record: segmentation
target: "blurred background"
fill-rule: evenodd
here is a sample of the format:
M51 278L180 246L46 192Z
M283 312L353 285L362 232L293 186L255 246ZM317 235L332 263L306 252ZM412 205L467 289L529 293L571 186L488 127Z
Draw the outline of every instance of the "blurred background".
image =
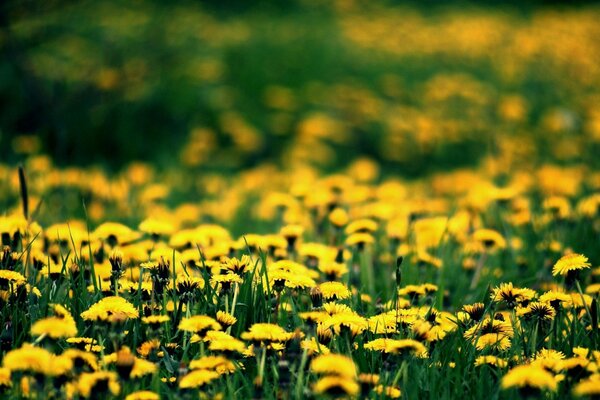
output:
M597 2L446 2L424 1L404 3L395 2L300 0L281 2L249 1L168 2L154 1L3 1L0 10L0 157L10 165L31 154L48 153L56 165L99 165L114 172L134 160L207 171L235 171L265 163L283 167L306 163L328 172L341 168L358 157L376 160L386 170L409 176L419 176L451 167L472 166L493 158L499 171L519 164L540 165L550 160L557 164L584 163L597 167L600 150L600 12Z

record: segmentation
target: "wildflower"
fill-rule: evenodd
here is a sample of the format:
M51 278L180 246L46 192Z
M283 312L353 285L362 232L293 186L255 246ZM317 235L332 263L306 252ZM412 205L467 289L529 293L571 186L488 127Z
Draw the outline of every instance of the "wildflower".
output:
M383 395L387 398L391 398L393 399L400 398L401 394L401 390L396 387L390 386L377 385L374 389L375 393L379 395Z
M190 362L189 367L190 370L207 370L214 371L221 375L235 372L237 369L234 363L229 360L225 357L221 356L206 356L199 359L193 360Z
M138 229L142 232L151 235L153 239L158 240L162 236L169 236L175 231L175 227L170 222L162 220L151 218L147 218L139 224Z
M282 227L280 231L281 236L283 236L286 240L288 249L293 249L296 242L298 238L302 235L304 231L304 227L301 225L287 225Z
M586 287L585 292L586 294L591 295L600 295L600 283L594 283L596 284L591 284Z
M132 378L139 378L146 375L153 374L157 371L158 367L155 363L136 357L133 368L131 371L130 376Z
M491 298L493 302L499 302L504 301L508 308L512 309L516 307L519 303L525 300L529 300L531 297L531 293L519 288L515 288L512 283L503 283L498 287L494 288L492 293Z
M318 356L311 361L310 369L313 373L320 374L325 374L336 375L340 377L352 379L357 378L357 372L356 367L352 359L346 356L339 354L335 354L324 354Z
M479 356L475 361L474 365L477 367L477 366L488 365L503 369L507 367L508 363L505 359L501 358L492 355L488 355L486 356Z
M557 311L561 306L563 307L570 306L572 303L571 296L563 292L557 291L548 291L540 296L539 299L540 302L550 304Z
M413 262L418 265L424 267L431 266L439 270L442 266L442 259L435 257L425 250L419 250L414 257Z
M301 275L296 273L283 270L275 270L269 273L269 280L270 284L274 289L278 291L282 291L285 286L292 289L298 289L311 288L316 286L315 281L310 277Z
M548 304L540 302L531 302L528 306L523 308L517 309L517 316L523 316L527 319L532 319L541 322L551 321L555 317L556 313L555 309Z
M57 376L62 374L71 369L73 364L70 359L63 357L59 357L42 348L35 347L25 343L21 348L9 351L4 357L3 362L4 368L8 368L11 372L17 371L30 372L50 376Z
M348 246L354 246L356 245L359 250L362 250L366 244L371 244L375 242L374 237L369 233L353 233L346 238L345 243Z
M463 311L468 314L471 320L476 321L480 321L481 319L484 315L485 309L485 305L482 303L475 303L471 305L464 305L462 308Z
M218 311L216 315L216 318L218 322L227 327L229 327L233 325L237 322L237 319L232 315L228 313L222 311Z
M242 255L241 259L235 258L228 258L221 264L227 269L232 272L241 276L242 275L249 270L249 268L252 264L252 259L247 255Z
M221 330L222 328L220 324L217 321L210 317L205 315L197 315L188 318L184 318L179 324L178 329L184 331L191 332L203 336L207 331L212 330Z
M393 311L392 312L373 316L368 319L368 328L372 333L379 334L390 334L398 332L397 326L399 322L400 316Z
M12 386L11 374L11 370L9 368L3 367L1 368L0 369L0 390L5 389Z
M427 351L424 345L417 341L412 339L375 339L375 340L365 343L364 347L368 350L377 351L393 354L413 354L417 356L422 356L426 355Z
M77 335L77 328L74 320L70 320L57 317L49 317L44 319L36 321L31 328L31 334L34 336L48 336L54 339L73 337Z
M324 299L329 300L341 300L349 298L351 294L350 290L344 285L339 282L333 281L331 282L326 282L322 283L318 286L322 294Z
M175 282L176 293L178 294L180 301L187 303L191 302L196 298L198 290L204 287L204 279L198 277L188 276L178 276Z
M128 379L134 366L136 360L134 355L133 355L128 347L122 347L116 354L116 360L115 362L118 374L123 379Z
M359 393L360 387L355 381L343 376L326 376L319 379L313 386L313 391L317 394L329 394L337 396L343 395L350 396L354 396Z
M420 285L406 285L406 286L402 288L398 288L398 295L401 296L408 296L414 299L418 299L420 296L425 295L425 288Z
M556 391L557 387L557 383L553 375L542 368L534 365L522 365L513 368L502 378L501 385L502 389L517 388L528 390L543 390Z
M329 222L333 225L338 228L340 228L347 224L349 220L348 214L347 213L344 209L340 208L335 208L334 210L329 213L328 218Z
M489 334L495 334L501 336L512 337L514 332L512 326L510 322L496 319L484 318L482 321L470 328L463 334L466 339L472 340L476 339L478 335Z
M536 365L544 368L549 371L560 371L561 367L560 365L562 360L565 359L565 355L562 352L551 349L542 349L535 355L535 359L531 363L532 365Z
M572 377L581 378L581 377L589 374L590 367L595 369L596 365L589 360L584 358L578 357L573 357L569 358L563 359L557 364L556 369L562 371Z
M325 345L320 343L313 337L312 338L303 340L301 343L301 349L306 350L309 356L316 354L329 354L330 350Z
M156 393L151 391L143 390L141 391L137 391L130 394L125 397L125 400L160 400L160 396Z
M568 218L571 213L571 206L568 199L562 196L554 196L544 199L542 206L543 209L550 212L554 218L561 219Z
M209 346L209 350L216 352L221 352L226 354L237 353L244 353L247 349L244 343L241 341L232 337L231 338L219 339L215 339L211 340Z
M97 345L97 341L95 339L86 337L74 337L66 339L67 343L74 344L79 350L89 351L100 352L101 346Z
M170 317L166 315L151 315L146 317L142 317L142 323L149 325L154 329L158 329L160 325L170 321Z
M325 262L319 263L318 269L325 275L326 279L332 281L336 279L339 279L349 271L345 263L340 263L333 261L329 262Z
M320 325L323 329L332 330L335 334L339 335L343 332L348 332L353 337L361 333L368 328L368 321L363 317L354 313L340 313L323 320Z
M15 271L0 269L0 289L7 290L11 288L11 286L15 288L22 285L26 283L25 277L21 274Z
M224 274L212 275L210 282L213 287L217 288L220 293L228 292L231 288L231 284L239 284L243 282L243 279L238 275L234 273L228 273Z
M95 321L118 322L128 318L138 318L139 315L137 309L130 303L122 297L114 296L104 298L91 306L88 310L81 313L81 317L85 320Z
M376 385L379 383L380 379L380 375L376 374L366 373L362 373L358 375L358 380L361 384L372 385Z
M600 394L600 374L596 373L583 380L580 381L574 386L572 391L574 395L579 397L588 396L592 398L597 398Z
M98 367L97 357L92 353L83 351L76 349L67 349L61 354L65 357L70 358L76 371L80 371L85 370L86 372L97 371Z
M473 240L482 244L487 249L493 250L498 249L502 249L506 248L506 241L502 235L498 232L494 230L488 229L479 229L473 233Z
M560 275L565 276L572 271L578 271L589 267L592 265L588 262L588 258L583 255L574 253L572 254L568 254L559 259L554 265L552 272L554 276Z
M118 244L122 244L136 240L139 236L139 234L123 224L111 222L105 222L96 228L96 229L93 233L94 237L104 241L112 247L116 246Z
M137 353L142 357L147 358L149 357L151 353L159 348L161 343L158 339L153 339L142 343L140 345L137 349Z
M99 372L82 373L79 378L77 384L77 388L80 395L86 398L91 397L92 393L97 397L101 397L109 392L116 397L120 392L121 388L116 373L107 371L97 371Z
M264 342L285 342L291 339L293 335L293 333L286 332L283 328L277 325L266 323L255 323L250 327L248 331L241 334L241 339L259 343Z
M198 388L208 384L219 377L219 375L217 372L203 369L198 369L192 371L180 379L179 386L182 389Z
M345 231L346 235L351 235L355 233L371 233L377 231L377 222L371 219L360 219L353 222L346 226Z

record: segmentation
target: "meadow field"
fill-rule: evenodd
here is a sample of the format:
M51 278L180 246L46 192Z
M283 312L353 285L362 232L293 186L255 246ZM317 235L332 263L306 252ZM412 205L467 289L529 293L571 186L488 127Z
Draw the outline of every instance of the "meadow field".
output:
M600 393L600 8L595 2L419 2L411 3L352 1L231 2L77 1L8 1L0 10L0 398L13 399L419 399L598 399Z

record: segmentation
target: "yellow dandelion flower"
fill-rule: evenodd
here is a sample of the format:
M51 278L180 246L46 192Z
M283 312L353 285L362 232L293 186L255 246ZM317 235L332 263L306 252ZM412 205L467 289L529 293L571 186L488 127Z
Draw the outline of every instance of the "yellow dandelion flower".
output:
M572 301L571 296L563 292L553 290L544 293L539 297L539 301L543 303L547 303L551 305L554 309L558 309L560 307L567 307L571 305Z
M29 344L24 344L21 348L12 350L5 354L3 361L3 366L11 371L30 371L35 373L46 374L49 370L53 354L45 349L33 346Z
M158 368L156 364L141 358L136 357L134 363L133 368L130 373L130 378L138 378L147 375L153 374L157 372Z
M102 397L102 394L108 394L109 391L112 395L117 396L120 392L121 388L119 383L117 374L115 372L103 371L97 371L99 372L82 373L79 378L77 384L78 393L85 398L91 397L92 393L96 396Z
M308 355L311 356L315 354L329 354L330 350L325 345L320 343L313 337L312 338L303 340L301 343L301 347L303 350L307 350Z
M560 258L554 265L552 272L553 276L559 275L563 276L567 275L570 271L577 271L583 269L588 268L592 265L588 262L588 258L583 255L574 253L572 254L568 254Z
M3 367L1 368L0 369L0 390L6 388L11 387L12 385L11 375L11 371L9 368Z
M330 212L328 216L328 221L329 219L330 223L339 228L340 228L347 224L349 220L349 217L347 213L344 209L340 208L335 208L334 210Z
M354 221L347 225L344 231L347 235L351 235L355 233L371 233L376 231L378 227L377 221L370 219L360 219L355 221Z
M484 304L479 302L480 303L476 303L469 305L464 305L462 309L467 315L468 313L469 318L474 321L480 321L484 315L485 311L485 306Z
M137 391L130 394L125 397L125 400L160 400L160 395L154 392L145 390L141 390L143 391Z
M105 222L96 228L96 229L93 233L93 237L104 241L113 247L117 245L133 241L139 238L139 233L122 224L113 222Z
M217 321L223 325L228 327L233 325L237 322L237 318L236 318L232 315L223 311L218 311L216 315L216 317Z
M421 357L426 355L427 351L426 347L421 343L412 339L391 339L379 338L381 339L376 339L369 342L365 343L364 348L373 351L379 351L384 353L397 354L412 354Z
M513 368L502 378L501 385L502 389L519 388L527 388L541 390L557 391L557 383L552 374L539 366L531 365L522 365Z
M167 221L153 218L147 218L139 224L138 228L140 231L153 236L168 236L172 234L175 230L173 224Z
M499 368L503 369L507 367L508 363L505 359L501 358L491 355L488 355L484 356L479 356L475 361L474 365L477 367L477 366L488 365Z
M270 341L279 342L284 342L292 339L293 333L286 332L283 328L278 325L267 323L255 323L250 327L248 331L241 334L241 339L254 342L266 342Z
M92 353L76 349L66 349L62 354L62 355L71 359L76 370L82 369L86 368L92 371L98 371L98 364L96 355Z
M380 379L380 375L376 374L368 373L362 373L358 375L358 380L361 384L372 385L376 385L379 383Z
M242 255L241 259L235 258L228 258L221 264L227 269L235 274L242 275L249 270L251 265L253 265L252 259L247 255Z
M139 318L138 310L130 303L122 297L114 296L110 296L102 299L91 306L88 310L81 313L81 317L85 320L96 321L119 322L128 318Z
M384 395L387 398L391 398L393 399L400 398L401 394L401 390L400 389L396 387L390 386L377 385L374 389L375 392L380 395Z
M342 394L349 396L356 396L359 392L361 386L353 380L343 376L333 376L326 376L318 380L313 386L313 391L317 394L329 394L338 396Z
M243 342L234 338L229 339L219 339L211 340L209 346L209 350L217 352L231 353L230 352L244 353L247 349Z
M597 398L600 394L600 374L596 373L583 380L580 381L574 386L572 391L575 396L581 397L588 396L591 398Z
M350 290L343 284L340 282L334 281L326 282L322 283L318 286L323 295L323 298L327 300L341 300L349 298L351 294Z
M352 359L344 355L331 353L318 356L311 361L310 369L313 373L320 374L328 374L346 378L353 379L357 377L357 369Z
M157 339L153 339L142 343L137 349L137 353L142 357L146 358L154 351L160 348L160 341Z
M556 314L556 310L550 305L546 303L538 302L531 302L525 307L519 307L516 312L517 316L522 317L528 320L535 320L540 322L549 321L553 320Z
M201 335L201 336L210 330L221 330L222 326L213 318L205 315L197 315L188 318L184 318L179 324L178 329L184 331L195 333Z
M236 371L237 369L234 363L229 360L225 357L221 356L206 356L199 359L193 360L190 362L189 367L190 370L208 370L217 372L220 375L232 373Z
M203 369L197 369L199 370L194 370L183 377L181 379L178 386L182 389L198 388L208 384L220 376L217 372Z
M318 268L325 276L327 279L332 281L336 279L339 279L349 271L345 263L340 263L333 261L328 262L323 262L319 263Z
M74 320L69 320L57 317L49 317L36 321L31 328L31 334L34 336L48 336L54 339L74 337L78 333L76 325Z
M162 324L167 322L170 321L170 317L165 315L149 315L151 316L143 317L141 319L144 324L145 324L157 327Z
M501 302L505 302L508 308L514 308L520 303L526 300L530 300L535 292L531 291L527 289L523 289L514 287L510 281L509 283L503 283L499 286L493 289L491 296L492 301L497 303Z
M498 232L494 230L490 229L477 229L473 234L473 240L480 243L487 249L502 249L506 248L507 243L504 237Z
M357 335L368 329L368 321L363 317L354 313L341 313L339 314L335 314L323 320L319 325L324 329L329 330L338 335L345 331L350 333L352 337Z
M0 269L0 289L5 289L3 290L9 289L11 285L17 287L21 285L26 283L26 279L23 275L18 272L4 269Z
M360 232L358 233L354 233L350 235L346 238L345 243L348 246L358 246L359 250L367 244L371 244L375 242L375 238L369 233L364 233Z
M589 295L599 295L600 293L600 283L589 284L585 289L585 293Z

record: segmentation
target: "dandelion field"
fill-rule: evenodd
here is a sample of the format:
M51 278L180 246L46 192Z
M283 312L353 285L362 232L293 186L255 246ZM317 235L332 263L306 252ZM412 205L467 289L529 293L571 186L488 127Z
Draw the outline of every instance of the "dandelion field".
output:
M305 0L282 6L233 2L229 11L214 3L102 2L50 2L32 9L10 1L0 21L0 283L0 394L1 398L63 399L293 399L368 398L441 399L600 398L600 306L600 65L600 10L595 4L462 7L432 3L402 5L353 1L323 2Z

